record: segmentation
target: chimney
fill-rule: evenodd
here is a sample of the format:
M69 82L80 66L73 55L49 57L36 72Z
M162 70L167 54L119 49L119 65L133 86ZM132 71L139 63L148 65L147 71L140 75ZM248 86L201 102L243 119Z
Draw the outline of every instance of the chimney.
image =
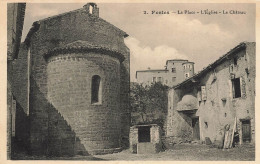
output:
M83 6L87 12L88 13L97 17L99 17L99 8L98 8L96 3L87 3L87 4Z

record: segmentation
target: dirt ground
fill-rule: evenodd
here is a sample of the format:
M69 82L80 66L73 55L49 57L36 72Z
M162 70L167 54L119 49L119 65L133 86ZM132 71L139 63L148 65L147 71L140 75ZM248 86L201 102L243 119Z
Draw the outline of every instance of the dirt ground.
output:
M164 151L157 154L131 154L129 150L126 150L116 154L98 155L94 156L96 157L105 160L122 160L126 161L137 160L142 160L149 161L154 160L167 161L171 160L184 161L201 161L199 160L208 161L231 161L229 160L236 161L254 161L255 159L255 147L251 145L236 146L235 148L225 150L214 148L209 147L211 146L203 145L198 145L185 144L181 145L176 145L174 149Z
M255 161L255 147L251 145L244 145L240 146L238 145L234 148L225 150L214 148L209 147L211 146L196 144L182 144L180 145L175 145L173 149L166 150L157 154L132 154L129 150L125 150L121 152L113 154L100 155L90 156L83 156L67 157L51 158L43 157L21 156L16 156L16 159L24 159L31 160L35 159L42 160L94 160L117 161L152 161L156 160L163 161Z

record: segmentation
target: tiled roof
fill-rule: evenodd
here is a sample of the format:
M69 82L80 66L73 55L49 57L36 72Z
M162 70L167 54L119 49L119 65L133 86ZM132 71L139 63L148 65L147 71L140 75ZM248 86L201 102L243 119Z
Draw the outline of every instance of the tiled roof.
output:
M188 61L183 63L182 62L182 66L184 64L190 63L193 63L194 65L194 62L190 62Z
M157 69L153 70L149 69L147 70L140 70L135 72L151 72L164 71L170 71L166 69Z
M142 70L136 71L136 75L135 75L137 79L137 73L140 72L156 72L160 71L164 72L168 72L170 70L164 69L158 69L152 70L148 69L150 70Z
M121 62L122 60L123 62L124 58L123 54L116 50L105 47L100 46L92 44L86 41L79 40L74 42L73 42L60 47L55 48L50 50L44 54L43 54L46 59L50 57L51 56L63 53L80 52L96 52L103 53L110 56L118 58Z
M188 60L184 59L170 59L172 60L167 60L166 62L166 66L168 62L171 61L180 61L185 62L183 61L188 62Z
M42 19L37 22L42 22L53 19L58 17L65 16L65 15L78 12L85 11L85 8L82 8L74 10L71 11L56 15ZM97 19L104 22L109 24L110 26L114 27L114 28L122 33L124 37L128 37L129 35L125 32L112 24L103 19L99 17L96 17L96 19Z
M248 42L243 42L241 43L222 56L214 62L210 64L206 67L204 68L196 74L195 74L189 78L178 84L172 87L173 89L178 88L181 86L182 86L187 83L194 80L194 78L196 78L200 77L205 73L209 71L213 68L214 68L218 65L223 61L227 59L228 57L232 55L236 52L246 47L246 43Z
M41 25L37 22L34 22L27 35L24 41L24 43L25 43L27 47L29 47L31 40L31 38L35 32L37 32L40 26Z

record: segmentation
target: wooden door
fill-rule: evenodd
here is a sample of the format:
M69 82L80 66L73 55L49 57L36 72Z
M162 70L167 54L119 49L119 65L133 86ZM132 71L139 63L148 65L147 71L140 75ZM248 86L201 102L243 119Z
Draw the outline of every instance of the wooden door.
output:
M250 120L244 120L246 121L242 121L242 136L243 142L250 142L251 140L251 129Z
M193 134L193 140L200 140L200 133L199 122L199 118L193 118L192 120Z

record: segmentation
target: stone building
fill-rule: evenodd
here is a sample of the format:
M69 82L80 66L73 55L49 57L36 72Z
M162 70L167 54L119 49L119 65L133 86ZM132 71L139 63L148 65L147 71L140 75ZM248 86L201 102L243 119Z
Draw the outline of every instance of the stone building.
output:
M142 70L136 71L136 75L137 83L146 85L150 85L153 83L157 82L161 82L161 83L171 87L181 82L190 77L194 74L194 63L187 60L179 59L174 59L172 60L167 60L166 63L165 69L160 69L152 70L150 69L146 70Z
M256 64L255 57L255 43L245 42L240 44L198 73L186 80L170 89L168 93L168 106L167 129L167 133L166 135L168 142L178 143L179 142L197 140L204 141L207 136L213 143L220 132L228 123L232 127L236 124L235 129L239 136L239 143L241 144L247 142L254 144L255 140L255 68ZM235 124L235 118L237 123Z
M16 100L13 94L13 86L14 82L13 78L13 74L16 70L13 70L13 64L17 58L20 49L20 45L23 27L26 4L24 3L8 3L7 6L7 18L8 16L7 23L7 121L8 119L7 126L7 158L10 159L11 157L11 152L12 152L16 142L19 137L19 133L17 133L16 128L17 130L17 126L15 126L17 117L15 116L20 112L17 112L16 105Z
M147 124L145 125L135 125L130 128L130 150L132 153L143 154L157 153L161 151L162 150L161 129L157 124Z
M34 22L22 46L22 49L18 59L14 66L18 71L14 76L16 83L15 91L17 100L24 115L28 115L30 119L28 121L29 127L26 135L30 136L25 143L28 143L30 153L34 155L43 155L57 156L83 154L83 155L94 154L101 154L117 152L128 146L130 116L129 107L129 63L130 53L124 42L124 38L128 36L125 32L107 22L99 17L99 9L95 3L88 3L83 8Z

